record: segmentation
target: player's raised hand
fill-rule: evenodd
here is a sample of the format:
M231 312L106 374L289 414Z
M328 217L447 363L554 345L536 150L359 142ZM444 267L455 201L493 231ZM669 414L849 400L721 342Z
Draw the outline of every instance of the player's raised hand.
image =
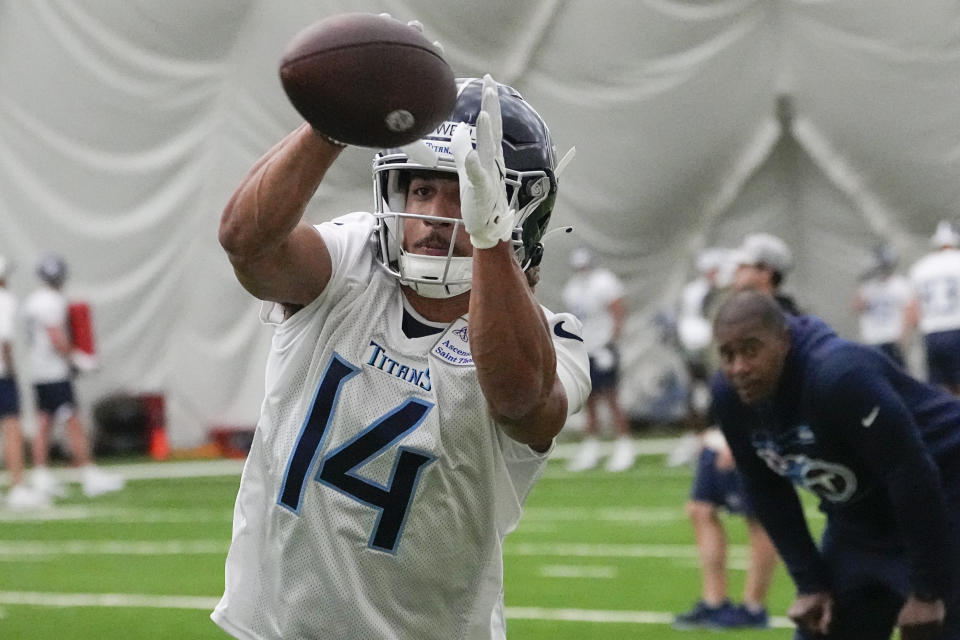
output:
M945 616L945 606L943 600L922 601L910 596L901 609L898 617L897 624L900 629L900 636L902 640L935 640L939 638Z
M488 73L484 77L480 112L476 124L476 149L472 145L469 126L464 123L459 124L451 140L451 151L454 156L460 183L461 213L465 228L470 235L472 246L482 249L493 247L502 240L510 240L515 222L515 212L508 210L505 188L505 167L502 149L502 126L498 87Z
M829 631L832 619L833 599L831 593L825 591L809 594L799 594L787 612L787 616L800 628L806 631L826 635Z

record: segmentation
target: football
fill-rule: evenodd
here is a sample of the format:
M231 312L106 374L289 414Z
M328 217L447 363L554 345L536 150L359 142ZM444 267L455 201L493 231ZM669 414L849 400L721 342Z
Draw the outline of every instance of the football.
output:
M453 72L436 46L427 40L417 29L386 15L347 13L332 16L316 23L297 34L286 47L279 68L281 83L289 100L302 117L325 136L341 143L379 149L396 147L411 143L432 131L451 114L456 100L456 86Z

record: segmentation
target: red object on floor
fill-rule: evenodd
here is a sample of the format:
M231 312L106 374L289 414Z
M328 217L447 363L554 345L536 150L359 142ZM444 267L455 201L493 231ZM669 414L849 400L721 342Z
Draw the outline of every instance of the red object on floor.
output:
M166 460L170 454L170 449L166 434L165 409L165 400L163 394L153 393L143 393L139 395L139 399L147 414L148 452L151 457L159 461Z
M170 449L164 426L151 428L149 434L149 455L154 459L160 461L166 460L170 454Z
M236 458L241 459L247 457L253 438L255 429L251 427L219 425L210 429L208 433L211 441L216 445L222 456L229 458Z
M77 349L89 355L95 355L96 352L90 305L84 302L73 302L68 304L68 327L73 345Z

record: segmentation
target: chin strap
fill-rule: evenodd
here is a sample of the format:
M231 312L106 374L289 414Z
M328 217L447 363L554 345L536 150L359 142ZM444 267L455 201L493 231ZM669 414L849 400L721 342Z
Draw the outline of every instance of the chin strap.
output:
M402 252L398 261L401 283L410 287L420 295L430 298L450 298L470 290L472 274L472 257L458 257L432 256Z

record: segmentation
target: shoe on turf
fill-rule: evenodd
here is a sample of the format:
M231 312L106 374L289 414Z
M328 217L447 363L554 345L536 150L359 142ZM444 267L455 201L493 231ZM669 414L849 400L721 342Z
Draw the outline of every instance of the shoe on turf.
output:
M711 606L702 600L699 600L690 611L676 615L672 625L674 629L681 630L687 630L703 628L714 628L714 629L725 628L718 624L721 614L733 609L733 605L727 600L717 606Z
M719 613L709 626L716 629L741 628L756 628L760 629L769 627L769 620L767 612L765 608L761 608L759 612L752 612L745 605L741 604L740 605L732 606Z
M575 453L568 462L567 466L567 470L577 472L594 468L599 463L600 457L600 442L595 438L589 437L584 439Z
M52 504L50 497L46 494L23 484L18 484L10 489L6 497L6 503L7 507L13 510L24 510L43 509L50 508Z
M95 497L107 493L120 490L125 486L125 481L123 477L115 473L104 471L93 465L88 465L83 469L82 478L82 485L83 493L88 497Z
M616 472L624 471L630 468L634 463L636 455L634 444L632 440L629 436L624 436L617 439L614 445L614 450L605 467L607 471Z
M66 497L66 488L54 474L47 467L35 467L31 473L30 478L30 483L33 489L49 497Z

